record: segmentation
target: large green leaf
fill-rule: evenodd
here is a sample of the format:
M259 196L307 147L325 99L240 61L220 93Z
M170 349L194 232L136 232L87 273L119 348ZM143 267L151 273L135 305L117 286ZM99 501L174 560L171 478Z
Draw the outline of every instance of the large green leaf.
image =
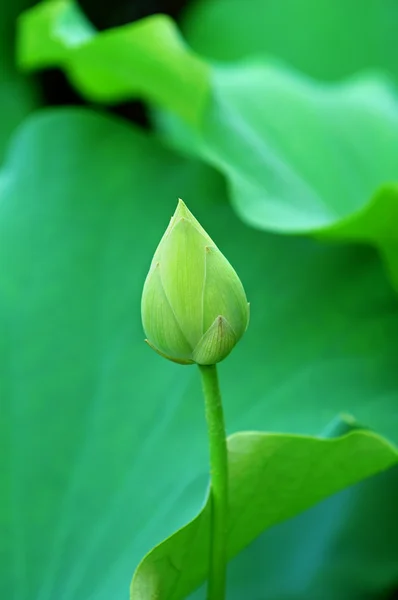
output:
M101 600L126 597L130 575L146 552L200 513L207 481L206 438L197 369L177 366L163 360L144 346L139 307L142 285L153 252L173 210L175 197L181 195L240 273L252 305L252 325L240 344L220 369L229 432L249 428L317 434L335 414L344 409L388 437L396 438L398 416L396 411L398 306L373 253L365 249L324 246L313 240L282 238L247 228L230 212L221 178L211 169L174 155L158 143L113 120L78 109L40 114L24 126L15 141L3 173L0 208L0 379L2 406L0 425L2 488L0 496L1 597ZM249 457L254 469L262 469L264 456L280 444L280 463L275 456L275 474L286 477L283 487L273 481L275 496L309 482L304 495L287 499L282 513L279 506L257 507L258 527L239 534L230 552L237 551L265 527L300 510L342 486L388 466L395 459L387 444L371 434L359 433L334 442L278 435L250 434L231 438L232 449L255 442L259 460ZM310 458L319 469L317 482L300 475L295 456L283 455L288 446L304 456L310 447L317 450ZM161 585L174 578L175 569L170 562ZM337 450L317 464L317 451ZM193 585L204 575L201 565L192 578ZM232 454L236 466L248 456ZM242 491L249 495L259 479Z
M384 79L364 78L341 84L320 84L301 75L276 66L262 63L243 63L237 66L213 68L213 96L203 117L202 126L196 131L191 131L191 148L224 172L230 182L232 199L240 215L253 226L281 232L308 232L328 230L337 236L342 226L347 234L377 241L386 232L391 238L392 228L388 221L382 228L377 217L374 230L372 216L363 227L364 215L382 204L381 195L371 198L385 182L389 184L398 180L398 100ZM395 209L394 202L395 186L388 186L391 196L382 200ZM356 224L349 231L345 223L349 220Z
M398 576L398 557L396 508L398 500L398 469L395 468L337 494L298 516L266 531L229 564L228 575L228 600L238 600L242 598L282 600L293 598L299 600L354 600L390 598L389 591L397 588ZM203 587L191 597L196 600L205 598L205 591Z
M397 232L394 224L397 218L398 144L398 101L387 80L380 76L364 77L341 84L322 84L279 66L264 61L210 68L184 48L169 19L159 16L128 26L85 38L76 34L85 25L76 12L57 38L58 49L54 50L54 37L60 29L53 7L59 7L60 15L74 7L69 4L56 2L40 5L26 14L21 23L20 62L29 69L47 64L63 66L71 78L89 97L108 101L122 98L126 94L139 95L175 113L178 117L163 119L168 136L217 167L228 179L232 201L240 216L254 227L286 233L327 233L328 237L365 241L377 245L388 262L394 283L398 286ZM43 21L47 24L43 33L41 27ZM188 106L184 113L181 103Z
M189 4L182 24L184 33L195 51L215 60L237 60L246 56L271 55L280 57L298 69L320 79L336 79L350 75L365 67L388 69L398 77L398 56L396 50L396 33L395 24L398 18L398 4L393 0L367 0L364 4L342 0L285 0L221 0L197 0Z
M271 598L275 600L285 600L290 597L300 600L363 600L365 593L367 598L389 597L387 592L397 586L398 578L398 521L396 517L396 510L398 499L398 468L395 467L331 497L298 516L269 529L229 564L228 593L229 600L239 600L243 597L252 598ZM343 419L335 419L325 430L326 435L340 435L350 428ZM203 587L191 597L196 599L205 597L205 591Z
M283 435L251 432L236 434L229 438L230 506L229 557L234 556L260 534L263 530L300 512L340 487L345 487L364 474L372 472L371 455L376 464L389 460L391 465L397 462L397 454L392 453L390 448L380 448L380 441L363 432L353 433L334 441ZM208 551L210 539L210 501L196 519L152 551L138 568L132 582L131 600L156 599L182 600L206 578L209 559Z
M160 121L167 134L179 146L205 159L226 175L230 188L231 200L241 218L254 227L284 233L312 233L323 239L352 240L376 245L385 261L394 286L398 289L398 121L398 104L396 96L383 78L361 78L337 85L320 84L279 67L257 63L246 63L239 66L213 69L213 95L204 115L202 126L194 131L169 114Z

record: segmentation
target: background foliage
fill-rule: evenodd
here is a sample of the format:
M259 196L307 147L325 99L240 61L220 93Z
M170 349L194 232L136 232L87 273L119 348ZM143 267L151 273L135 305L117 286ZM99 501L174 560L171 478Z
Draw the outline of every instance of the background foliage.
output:
M252 325L240 345L220 369L228 432L251 431L230 436L231 510L229 598L357 600L391 597L398 582L397 479L397 399L398 265L396 224L398 125L395 34L398 8L394 0L370 1L361 12L354 3L287 0L283 12L276 1L211 0L188 4L177 16L185 41L171 17L159 15L129 23L145 14L131 3L115 3L108 9L56 0L35 5L18 19L17 68L13 61L16 18L26 5L1 6L1 10L0 149L0 303L1 409L0 594L18 600L126 598L133 571L132 599L182 599L206 579L207 517L207 450L197 370L169 364L143 346L139 307L142 285L153 251L180 195L239 272L250 300ZM171 7L153 6L154 13ZM70 103L86 106L50 107ZM45 69L40 76L25 73Z

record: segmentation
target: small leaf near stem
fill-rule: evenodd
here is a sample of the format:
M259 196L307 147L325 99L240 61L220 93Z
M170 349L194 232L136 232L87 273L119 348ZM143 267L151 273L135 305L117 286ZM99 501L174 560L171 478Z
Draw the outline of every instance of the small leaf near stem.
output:
M199 365L202 381L202 385L205 402L205 411L208 430L210 457L210 475L211 481L210 492L211 508L210 559L207 596L207 600L225 600L226 579L228 518L228 467L226 437L223 410L216 365Z

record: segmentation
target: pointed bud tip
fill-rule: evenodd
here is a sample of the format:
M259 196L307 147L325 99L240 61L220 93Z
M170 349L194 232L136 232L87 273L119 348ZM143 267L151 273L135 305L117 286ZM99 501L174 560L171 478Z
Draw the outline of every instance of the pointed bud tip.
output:
M177 206L175 211L175 215L176 214L180 213L185 214L187 210L188 210L186 205L182 199L180 198L178 198Z
M173 217L176 221L179 217L185 217L189 219L194 217L193 216L186 205L183 201L183 200L179 198L178 201L176 209Z

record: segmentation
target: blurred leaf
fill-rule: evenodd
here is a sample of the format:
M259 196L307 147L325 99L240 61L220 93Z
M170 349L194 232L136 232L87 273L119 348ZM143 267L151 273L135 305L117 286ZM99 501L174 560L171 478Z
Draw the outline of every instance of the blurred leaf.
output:
M17 76L11 75L8 77L2 77L0 72L0 165L4 159L8 143L11 135L15 129L37 104L37 97L35 92L30 83Z
M164 15L156 15L129 25L97 34L73 2L66 0L56 0L40 3L20 18L19 59L20 66L27 69L54 66L63 66L71 79L84 95L95 101L113 102L136 96L148 98L153 102L175 111L185 120L195 125L202 114L209 90L207 65L190 52L181 39L172 20Z
M15 59L15 45L16 21L19 14L34 3L34 0L13 0L13 2L3 2L0 6L0 55L2 68L0 72L0 77L4 76L4 70L13 70Z
M394 286L398 290L398 128L398 101L387 81L380 78L361 78L339 84L321 84L276 66L250 63L225 68L213 68L213 96L204 116L201 128L194 131L169 114L158 119L159 125L175 145L203 158L226 175L230 188L231 200L241 218L254 227L284 233L305 233L328 239L366 242L376 246L385 260Z
M397 218L398 144L398 101L387 80L376 76L357 79L340 84L322 84L278 66L255 62L223 67L210 68L185 49L170 21L161 16L99 34L82 43L75 32L80 31L83 22L75 15L57 38L61 49L54 51L53 40L59 30L59 17L53 18L54 7L59 6L66 12L72 5L56 3L41 5L26 13L21 23L20 61L25 66L31 68L51 63L61 65L84 93L103 101L120 99L124 94L139 95L173 111L180 117L163 118L163 125L169 138L192 153L205 159L225 174L229 182L232 201L239 215L247 222L257 228L287 233L317 233L326 231L328 237L365 241L377 245L386 258L393 281L398 289L398 236L394 224ZM40 29L43 18L46 23L46 34ZM181 117L190 125L175 121ZM210 83L213 93L208 97Z
M132 572L145 553L194 518L200 511L207 482L206 437L197 369L170 364L145 347L140 319L140 293L153 252L174 208L173 198L183 197L242 277L252 308L252 327L220 370L228 430L259 429L317 434L337 412L349 411L361 422L394 439L398 426L396 351L398 306L373 253L367 249L324 246L312 240L279 237L246 228L230 211L221 178L210 168L180 157L119 122L80 109L46 112L31 119L18 133L2 175L0 210L0 439L2 443L0 510L1 597L70 600L125 598ZM324 445L320 440L308 440L318 448L340 448L362 439L362 454L339 456L345 467L332 471L341 484L378 468L374 462L385 446L371 435L361 434ZM298 442L288 436L258 436L259 443ZM279 519L267 512L261 527ZM320 497L303 497L300 510ZM375 439L374 453L365 447ZM291 463L278 464L290 473ZM318 466L328 472L327 460ZM328 493L322 483L317 492ZM355 460L359 472L351 472Z
M373 241L397 236L390 221L381 222L380 215L390 209L396 211L395 198L398 176L398 101L385 80L373 78L363 78L340 84L320 84L301 75L275 66L258 63L244 63L239 65L213 69L213 97L206 110L201 128L196 131L185 128L184 147L190 139L190 152L199 154L224 172L230 182L232 199L241 217L255 227L287 233L327 232L329 237L345 236ZM376 193L384 185L383 194Z
M194 50L211 59L233 61L248 56L277 56L303 72L320 79L337 79L351 75L359 70L367 68L379 68L390 70L398 79L398 55L396 49L396 25L398 18L398 3L394 0L367 0L363 5L345 0L264 0L197 0L189 4L182 26L183 31Z
M0 122L0 164L2 163L10 135L23 119L34 107L37 102L36 94L31 82L19 76L15 71L14 59L15 45L15 25L18 14L31 3L30 0L13 0L13 2L0 2Z

